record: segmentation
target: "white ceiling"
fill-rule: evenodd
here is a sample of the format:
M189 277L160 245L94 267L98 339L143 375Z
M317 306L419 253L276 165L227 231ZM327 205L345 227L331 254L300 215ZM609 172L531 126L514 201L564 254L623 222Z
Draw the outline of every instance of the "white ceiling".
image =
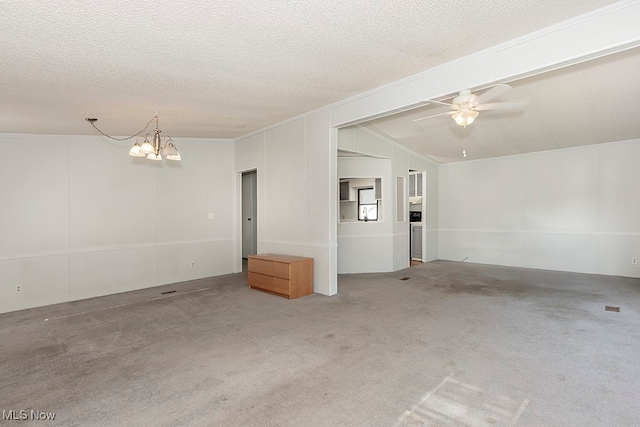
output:
M640 102L636 101L640 93L640 47L510 83L512 89L490 102L527 101L521 109L485 111L481 112L474 122L465 128L458 126L447 114L414 123L414 119L449 111L447 107L432 104L409 111L360 124L376 133L394 141L423 156L428 156L441 163L478 159L572 147L640 138ZM463 143L467 158L462 158Z
M84 117L98 117L98 126L113 135L129 135L138 131L157 110L163 135L190 137L235 137L354 95L615 2L610 0L488 0L406 1L388 0L318 1L256 0L218 2L187 0L109 0L5 0L1 2L0 33L2 56L0 63L0 133L94 134ZM590 92L581 98L597 104L603 98ZM510 98L528 95L526 87L508 94ZM437 155L448 157L454 155L444 150Z

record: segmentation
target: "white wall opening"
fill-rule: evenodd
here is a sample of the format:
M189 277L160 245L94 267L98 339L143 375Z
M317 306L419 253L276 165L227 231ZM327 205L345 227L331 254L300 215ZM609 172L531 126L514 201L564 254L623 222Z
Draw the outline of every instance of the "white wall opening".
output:
M247 256L258 253L258 185L258 172L257 167L245 170L237 171L236 176L235 228L236 232L236 240L234 262L235 272L242 272L246 263Z
M245 259L249 256L257 253L257 170L242 173L241 204L241 216L242 240L242 258Z

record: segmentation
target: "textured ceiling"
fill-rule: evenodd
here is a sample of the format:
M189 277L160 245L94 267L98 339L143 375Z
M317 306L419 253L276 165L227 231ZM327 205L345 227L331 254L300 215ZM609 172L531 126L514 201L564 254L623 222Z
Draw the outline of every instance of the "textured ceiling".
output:
M97 125L110 134L129 135L135 132L158 110L163 135L201 137L236 137L449 61L609 4L610 0L486 0L481 2L470 0L429 1L419 0L381 0L327 1L257 0L218 2L187 0L110 0L60 0L54 1L0 0L0 40L3 46L0 67L0 133L94 134L84 117L99 117Z
M640 138L640 103L635 100L640 92L640 47L510 83L513 88L491 102L527 101L521 109L507 110L483 111L472 124L465 128L459 126L447 115L435 117L417 122L412 120L448 111L447 107L432 105L360 124L365 127L402 145L417 153L443 163L465 160L462 155L463 143L469 160L557 149Z

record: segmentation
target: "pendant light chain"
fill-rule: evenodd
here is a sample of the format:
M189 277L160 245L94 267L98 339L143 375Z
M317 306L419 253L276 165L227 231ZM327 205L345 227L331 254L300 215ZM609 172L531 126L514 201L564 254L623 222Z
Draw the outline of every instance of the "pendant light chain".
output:
M463 132L462 147L463 148L462 153L464 158L468 157L467 156L465 147L466 137L466 124L463 128Z
M125 141L133 138L138 136L147 130L150 124L156 119L156 130L158 127L158 116L157 112L149 121L142 130L131 136L123 138L118 138L108 135L95 126L94 122L98 119L86 119L100 134L113 140L120 141Z

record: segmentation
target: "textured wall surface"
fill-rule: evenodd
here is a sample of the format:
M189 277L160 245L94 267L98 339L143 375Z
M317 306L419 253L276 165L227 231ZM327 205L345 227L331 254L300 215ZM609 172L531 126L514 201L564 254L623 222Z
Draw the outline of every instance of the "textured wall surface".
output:
M2 196L0 221L0 312L102 295L233 272L235 236L231 227L235 194L233 190L233 142L228 140L181 139L175 140L184 160L179 163L157 163L128 156L129 143L115 143L99 137L15 135L0 137L0 150L13 160L0 169L0 192ZM14 292L17 285L22 285L22 293Z
M637 187L640 177L637 161L640 156L640 139L624 142L453 164L440 166L440 259L493 264L636 277L640 277L640 264L632 264L632 258L640 258L640 199Z

